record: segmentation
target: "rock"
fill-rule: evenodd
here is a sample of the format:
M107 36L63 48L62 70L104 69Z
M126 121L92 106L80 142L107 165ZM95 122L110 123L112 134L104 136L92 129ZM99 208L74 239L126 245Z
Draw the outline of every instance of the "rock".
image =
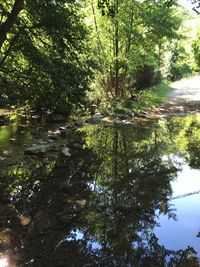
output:
M59 127L60 132L61 131L65 131L66 129L66 127Z
M67 135L67 131L65 130L60 130L60 137L65 138Z
M80 120L78 120L74 122L75 127L76 126L81 127L84 125L84 122Z
M111 118L109 117L103 117L102 120L104 122L112 123L113 122Z
M26 149L24 153L26 154L24 155L33 155L37 156L44 155L47 151L49 148L49 146L47 145L33 144L32 147Z
M38 142L40 143L38 144L43 145L47 145L49 143L47 142L42 140Z
M132 125L133 123L133 122L125 120L124 120L121 122L128 125Z
M0 162L4 161L6 158L5 157L1 157L0 155Z
M51 123L56 122L61 122L66 121L66 117L64 115L60 114L49 114L49 116L47 118L47 122L53 122Z
M82 144L76 143L75 144L74 142L73 147L78 149L82 149Z
M59 139L59 136L53 135L48 135L48 138L52 140L56 140Z
M98 124L102 122L102 119L100 118L95 118L93 117L88 119L87 118L86 123L94 124Z
M74 127L74 125L72 124L68 124L70 125L66 125L66 129L73 129Z
M94 114L93 118L98 119L102 119L104 117L99 113L95 113L97 114Z
M32 119L39 119L41 117L38 115L34 115L33 114Z
M59 139L60 133L60 131L58 130L54 131L48 131L48 138L54 140L55 140Z
M62 154L67 157L71 156L70 151L69 153L69 149L70 148L66 147L62 150Z

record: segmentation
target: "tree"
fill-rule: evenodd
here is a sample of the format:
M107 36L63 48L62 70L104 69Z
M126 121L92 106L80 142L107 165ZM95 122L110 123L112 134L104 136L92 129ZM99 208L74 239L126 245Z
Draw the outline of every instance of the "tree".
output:
M80 12L81 8L81 2L60 0L58 1L38 1L28 0L24 3L23 12L17 13L13 19L13 26L8 28L6 32L7 38L3 42L0 64L0 75L1 93L5 103L27 105L38 110L46 110L60 112L69 112L74 105L78 105L84 96L88 85L90 70L90 66L87 62L87 56L85 42L87 31ZM1 2L2 10L8 15L5 24L9 17L9 11L11 7L11 2L7 3ZM18 11L20 10L18 5Z
M160 66L161 60L158 60L163 42L165 44L177 36L176 32L182 20L176 14L174 6L176 1L155 1L131 1L117 0L115 1L98 1L98 5L103 16L98 15L98 9L95 10L96 18L95 23L98 27L98 39L101 43L101 49L93 45L93 50L96 56L98 50L99 77L102 82L100 82L107 94L107 95L119 97L128 96L132 90L134 90L138 71L142 70L146 67L151 67L155 72ZM93 36L97 41L97 31L93 31ZM91 1L94 7L95 1ZM101 55L103 59L99 59Z
M9 12L6 19L2 24L1 22L0 29L0 50L3 44L6 39L6 37L7 33L8 33L15 23L18 16L22 8L24 0L15 0L13 7L10 13Z

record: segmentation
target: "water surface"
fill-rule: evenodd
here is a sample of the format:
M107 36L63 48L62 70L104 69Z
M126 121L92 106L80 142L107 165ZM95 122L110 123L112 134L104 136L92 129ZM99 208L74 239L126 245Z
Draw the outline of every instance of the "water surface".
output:
M11 123L0 127L0 243L0 260L9 266L103 266L199 266L198 259L200 251L200 241L197 236L200 230L200 212L199 208L200 200L200 116L188 116L186 117L174 117L157 121L142 121L136 122L131 125L122 124L106 125L88 125L68 131L66 137L53 140L48 138L48 131L58 129L60 125L51 125L26 122ZM40 156L27 155L23 152L33 144L45 144L49 147L48 151ZM69 148L69 156L64 156L62 151L64 147Z

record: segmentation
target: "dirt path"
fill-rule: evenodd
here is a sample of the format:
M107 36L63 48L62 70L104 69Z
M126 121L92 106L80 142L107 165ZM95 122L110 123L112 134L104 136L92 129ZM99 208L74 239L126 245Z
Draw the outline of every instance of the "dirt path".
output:
M171 84L172 89L169 93L168 96L168 100L164 105L159 108L155 108L150 112L152 113L160 115L165 114L179 114L177 115L193 114L200 113L200 76L193 76L195 77L180 80Z

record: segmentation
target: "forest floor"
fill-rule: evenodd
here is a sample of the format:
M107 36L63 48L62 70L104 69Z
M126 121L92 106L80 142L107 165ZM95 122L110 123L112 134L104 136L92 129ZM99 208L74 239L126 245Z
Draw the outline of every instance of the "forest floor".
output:
M152 114L164 115L167 114L179 114L177 115L193 114L200 113L200 76L194 76L194 77L183 79L179 81L175 82L171 84L172 89L169 92L167 96L167 100L162 106L155 108L151 109L149 113Z

